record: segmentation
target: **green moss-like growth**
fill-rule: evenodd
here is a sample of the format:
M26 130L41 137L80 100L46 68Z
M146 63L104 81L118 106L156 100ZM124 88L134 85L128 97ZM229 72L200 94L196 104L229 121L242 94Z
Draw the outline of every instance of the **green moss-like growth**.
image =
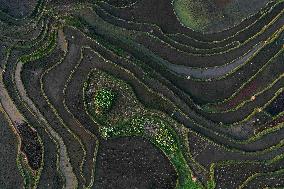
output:
M40 174L40 172L33 172L28 165L27 161L25 160L25 156L21 153L19 153L17 159L17 165L20 172L20 173L24 179L24 188L27 189L32 189L36 188L39 180Z
M53 31L50 35L46 44L39 48L35 51L30 54L27 55L23 55L19 60L23 63L32 62L30 61L35 61L44 57L50 54L55 48L57 44L57 31Z
M94 104L97 112L102 113L108 112L107 111L111 108L113 104L115 99L115 95L113 91L110 89L104 88L97 91L94 97Z
M181 23L185 26L197 31L205 33L213 33L225 30L239 24L244 19L254 14L264 7L268 1L266 0L261 1L255 0L248 1L226 0L173 0L173 6L176 14Z

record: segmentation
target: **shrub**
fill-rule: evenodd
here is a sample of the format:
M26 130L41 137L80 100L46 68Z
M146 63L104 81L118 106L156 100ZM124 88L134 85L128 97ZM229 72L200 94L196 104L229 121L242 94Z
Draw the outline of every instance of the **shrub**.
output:
M111 89L104 88L97 91L94 97L94 104L97 112L104 113L108 111L112 106L115 98L115 94L114 93Z

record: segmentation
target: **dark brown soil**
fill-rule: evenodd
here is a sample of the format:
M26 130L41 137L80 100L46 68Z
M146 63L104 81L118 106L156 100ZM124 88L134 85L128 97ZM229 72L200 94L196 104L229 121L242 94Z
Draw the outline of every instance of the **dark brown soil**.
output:
M218 6L216 7L223 8L224 7L232 1L230 0L214 0L214 3Z
M28 162L30 166L33 170L37 170L40 168L42 161L42 152L43 152L41 144L40 144L38 135L35 129L31 128L31 126L26 123L22 124L16 125L17 131L19 132L21 139L21 151L26 155Z
M282 92L266 109L268 112L274 116L279 114L280 113L284 111L284 92Z
M6 13L14 17L20 18L26 16L31 13L34 9L37 3L37 0L0 0L0 10L1 10Z
M98 153L96 170L95 183L94 188L115 189L131 189L135 188L140 189L172 189L175 187L177 176L174 169L171 165L169 161L162 152L158 150L149 142L141 138L120 138L101 142Z
M23 188L24 183L23 179L20 174L16 163L17 155L18 151L16 134L14 133L13 132L11 127L8 123L2 112L0 112L0 166L0 188L11 189L13 188L18 189Z

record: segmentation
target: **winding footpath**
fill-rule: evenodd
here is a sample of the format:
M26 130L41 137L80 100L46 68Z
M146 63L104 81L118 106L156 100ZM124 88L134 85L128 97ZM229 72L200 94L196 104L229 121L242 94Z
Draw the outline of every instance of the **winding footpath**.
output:
M21 71L23 66L22 62L18 62L17 65L15 73L15 78L16 86L22 99L31 109L36 115L39 119L44 125L47 130L51 135L57 142L59 146L59 166L62 173L65 178L65 187L66 189L73 188L77 188L78 184L76 177L72 169L71 162L70 164L69 159L66 147L63 141L62 137L60 137L58 133L56 133L52 127L50 127L48 123L44 117L31 100L27 95L23 84L21 78Z

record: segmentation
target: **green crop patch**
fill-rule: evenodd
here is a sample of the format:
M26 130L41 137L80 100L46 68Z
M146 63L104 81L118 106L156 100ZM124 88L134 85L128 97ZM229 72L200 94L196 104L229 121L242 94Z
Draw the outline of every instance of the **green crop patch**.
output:
M104 88L97 91L94 97L94 104L97 112L101 112L105 113L105 112L109 111L114 103L115 97L115 95L112 90Z

